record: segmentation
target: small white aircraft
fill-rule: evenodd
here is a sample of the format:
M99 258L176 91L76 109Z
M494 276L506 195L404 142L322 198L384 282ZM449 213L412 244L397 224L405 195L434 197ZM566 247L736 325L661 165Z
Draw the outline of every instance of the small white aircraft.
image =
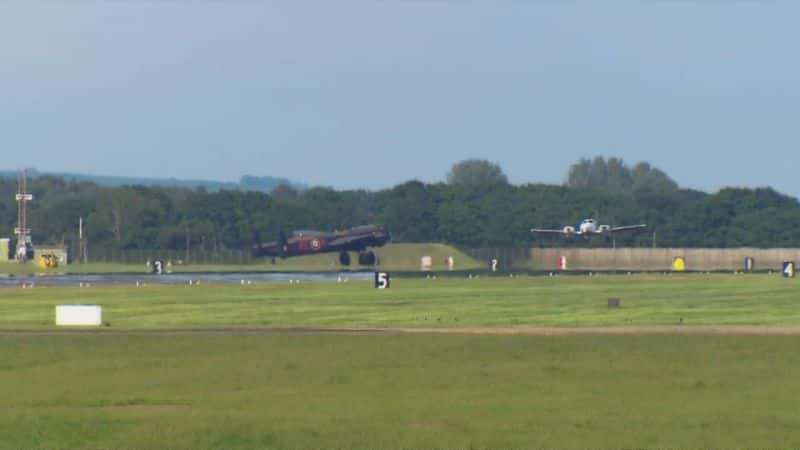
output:
M543 229L533 228L530 232L537 233L543 233L560 234L565 237L580 236L611 235L620 232L636 230L646 228L646 224L629 225L625 226L613 227L609 225L599 225L597 220L589 218L582 221L577 227L569 226L565 226L561 229Z

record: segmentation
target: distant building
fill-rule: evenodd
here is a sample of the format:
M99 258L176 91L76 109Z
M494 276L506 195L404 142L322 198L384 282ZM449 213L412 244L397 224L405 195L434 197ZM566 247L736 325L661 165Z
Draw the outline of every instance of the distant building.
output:
M10 238L2 238L0 241L0 262L9 262L10 242Z

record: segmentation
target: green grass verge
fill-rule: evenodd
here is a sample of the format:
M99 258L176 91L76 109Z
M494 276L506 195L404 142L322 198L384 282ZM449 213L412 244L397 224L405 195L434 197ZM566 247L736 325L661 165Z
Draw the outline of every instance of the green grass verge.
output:
M0 290L0 328L37 328L53 326L55 304L98 304L103 306L104 319L114 328L257 326L366 327L563 326L569 327L618 325L800 325L800 285L797 280L767 275L682 274L670 275L535 277L462 279L394 279L389 290L375 290L370 282L281 284L269 283L247 286L226 284L125 286L7 288ZM606 300L611 297L621 298L622 308L609 310Z
M420 271L420 258L426 255L432 257L434 270L447 270L446 258L451 255L455 261L455 270L483 268L483 264L451 246L436 243L426 244L401 243L388 245L374 250L379 257L381 270L404 271ZM340 266L337 253L325 253L327 254L309 255L276 260L275 265L265 258L251 264L200 264L172 265L171 270L176 273L197 272L263 272L286 271L320 271L369 270L373 267L358 267L356 254L352 252L351 257L354 264L348 267ZM42 270L36 264L0 263L0 274L24 275L29 274L54 273L147 273L146 261L134 264L107 263L71 264L51 270Z
M565 337L421 335L306 335L124 336L0 336L0 446L7 448L556 448L793 448L800 446L800 418L794 393L800 391L800 338L788 336L579 336Z

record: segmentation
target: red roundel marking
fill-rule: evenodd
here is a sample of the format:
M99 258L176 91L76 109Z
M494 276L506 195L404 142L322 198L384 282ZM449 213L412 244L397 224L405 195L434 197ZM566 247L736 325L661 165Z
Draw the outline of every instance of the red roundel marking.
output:
M321 243L319 239L312 239L310 242L310 247L314 250L319 250L321 246Z

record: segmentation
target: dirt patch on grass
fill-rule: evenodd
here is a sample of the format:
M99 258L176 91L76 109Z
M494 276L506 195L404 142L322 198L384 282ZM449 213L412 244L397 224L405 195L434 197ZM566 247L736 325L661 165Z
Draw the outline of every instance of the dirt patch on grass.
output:
M93 409L100 408L98 409L117 410L163 410L186 409L190 408L191 404L159 403L142 403L140 404L120 404L108 405L93 407Z
M728 335L800 335L800 326L759 326L734 325L730 326L631 326L619 327L615 326L605 327L480 327L454 328L405 328L383 329L384 332L417 333L465 334L518 335L560 336L565 335L614 335L659 334L705 334Z
M719 325L721 326L624 326L556 327L458 327L424 328L402 327L380 328L311 328L301 327L283 328L279 327L241 328L220 328L198 329L194 328L146 329L141 330L104 328L96 329L62 329L0 330L0 336L41 335L94 335L103 336L126 335L216 335L273 334L459 334L482 335L523 335L546 336L591 335L683 335L691 334L722 335L800 335L800 326Z

